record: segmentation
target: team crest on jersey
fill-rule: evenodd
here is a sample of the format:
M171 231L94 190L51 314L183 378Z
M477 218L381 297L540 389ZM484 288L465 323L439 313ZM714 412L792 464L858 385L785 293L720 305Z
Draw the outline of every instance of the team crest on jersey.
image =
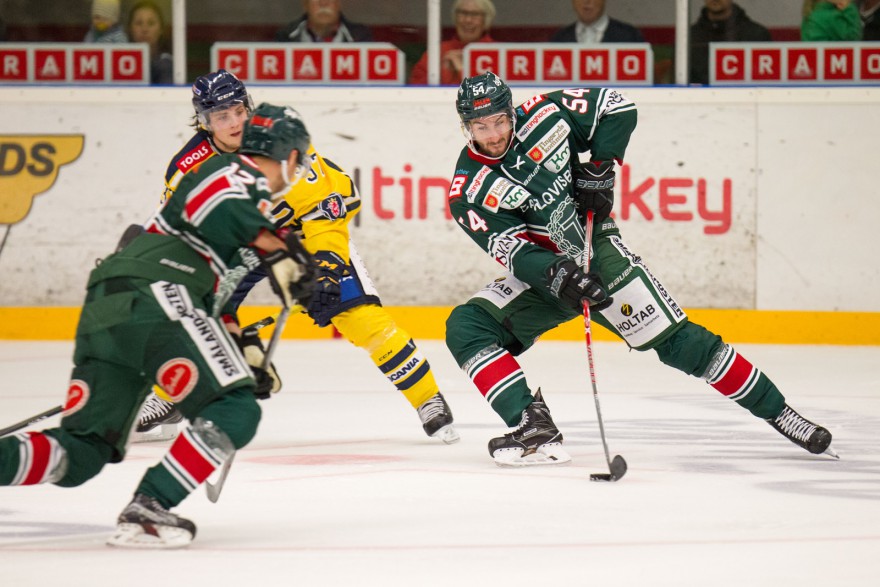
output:
M195 364L187 358L179 357L166 362L157 370L156 377L156 382L168 395L172 401L176 403L182 401L195 387L198 381L198 370Z
M483 207L493 212L497 212L500 205L500 201L499 197L495 195L490 193L484 199L482 203Z
M83 408L89 400L90 394L90 389L87 383L81 380L75 379L70 382L66 398L63 409L62 417L67 417L77 412Z
M346 215L346 208L342 196L338 193L334 192L321 201L319 205L319 209L324 217L330 220L335 220Z
M537 146L530 150L528 154L531 159L537 163L538 163L543 159L544 155L540 148Z
M213 154L213 150L207 140L204 140L191 150L180 157L176 164L177 168L184 174L189 172L195 167L209 158Z

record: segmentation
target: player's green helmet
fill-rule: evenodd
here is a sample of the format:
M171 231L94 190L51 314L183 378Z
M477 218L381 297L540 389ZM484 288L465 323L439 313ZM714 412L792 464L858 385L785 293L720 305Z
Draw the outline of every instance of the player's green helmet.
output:
M278 161L286 161L292 151L297 150L299 155L298 164L306 167L308 158L307 152L310 144L310 136L299 114L292 108L285 106L277 106L266 103L261 103L246 122L244 126L241 146L239 151L244 154L259 155L268 157Z
M490 71L486 73L464 79L460 84L456 101L457 112L463 122L490 115L503 112L512 112L512 94L510 89L500 77Z
M515 125L516 119L512 101L512 92L505 82L497 75L490 71L483 74L464 79L460 84L456 100L456 108L460 118L462 131L467 139L469 148L474 152L490 159L502 159L513 143L513 129ZM494 117L501 114L505 115L509 126L507 130L510 134L509 139L503 153L490 155L481 151L481 147L474 135L473 127L476 123L477 129L481 125L473 121L486 117Z

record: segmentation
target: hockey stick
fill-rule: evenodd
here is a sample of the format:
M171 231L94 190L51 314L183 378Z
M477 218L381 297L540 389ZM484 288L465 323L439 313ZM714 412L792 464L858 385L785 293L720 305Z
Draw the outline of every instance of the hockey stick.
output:
M585 336L590 376L601 438L607 463L610 473L606 474L594 473L590 475L590 481L617 481L624 476L627 470L627 462L618 454L611 460L605 433L603 419L598 394L592 349L591 323L589 303L582 300L585 330ZM584 267L585 273L589 272L590 259L592 250L593 210L587 210L585 233Z
M0 430L0 437L2 437L31 425L42 420L53 416L63 411L63 405L58 405L48 410Z
M64 405L59 405L45 411L30 417L22 421L2 429L0 429L0 437L2 437L27 427L40 421L61 413L64 409ZM269 316L246 327L248 329L260 329L275 322L275 317Z
M285 306L279 314L277 319L275 328L269 343L266 349L262 366L263 370L268 370L282 332L285 326L291 311L291 307ZM206 478L205 484L206 494L208 498L212 503L216 503L219 497L231 468L232 463L236 453L234 451L223 464L218 474L216 482L212 482ZM250 328L254 325L245 328Z

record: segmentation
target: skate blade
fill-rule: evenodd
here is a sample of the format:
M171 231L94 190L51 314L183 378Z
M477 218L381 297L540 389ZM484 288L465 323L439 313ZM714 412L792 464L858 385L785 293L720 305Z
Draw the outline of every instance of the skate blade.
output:
M121 548L142 549L175 549L187 547L192 541L193 535L185 529L171 526L164 526L160 525L152 526L156 534L147 533L140 524L130 523L119 523L115 534L107 540L107 545Z
M179 428L177 423L162 424L146 432L132 432L130 442L134 443L155 442L172 440L177 436Z
M431 436L434 438L438 438L446 444L452 444L457 442L460 440L460 436L455 428L451 423L442 427Z
M524 451L520 448L504 449L496 450L493 455L496 465L500 467L513 468L535 466L546 466L565 465L571 463L571 456L565 450L560 443L549 443L540 446L536 451L530 454L523 456Z

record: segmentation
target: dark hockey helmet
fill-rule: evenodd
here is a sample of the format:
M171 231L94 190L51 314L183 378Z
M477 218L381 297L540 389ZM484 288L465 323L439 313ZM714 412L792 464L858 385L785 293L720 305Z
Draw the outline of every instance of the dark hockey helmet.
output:
M197 78L192 87L192 101L198 121L204 128L209 129L209 122L208 113L225 109L238 104L244 104L249 113L254 109L253 101L244 84L232 73L224 69L220 69Z
M486 73L464 79L459 86L456 102L456 108L460 118L463 122L502 112L513 111L511 90L501 78L491 71Z
M491 71L483 74L464 79L460 84L456 100L456 108L460 118L462 131L467 139L469 147L473 152L488 156L480 151L471 129L471 122L477 119L498 114L504 114L509 118L510 130L510 138L504 153L489 158L501 159L513 143L513 129L516 119L512 101L512 92L505 82L498 76Z
M292 151L297 150L299 154L298 163L300 167L307 168L308 157L307 153L310 143L310 136L300 116L293 108L265 103L261 103L255 110L244 126L240 150L242 154L261 155L280 161L286 161Z

